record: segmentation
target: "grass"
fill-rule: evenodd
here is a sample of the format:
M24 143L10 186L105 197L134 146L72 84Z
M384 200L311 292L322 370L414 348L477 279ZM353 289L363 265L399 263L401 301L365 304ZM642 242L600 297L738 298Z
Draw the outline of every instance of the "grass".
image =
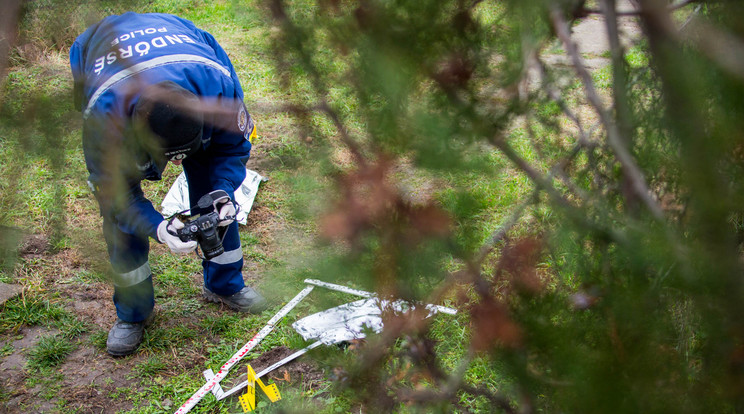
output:
M67 311L53 326L61 331L61 336L69 340L75 338L89 331L88 324L82 321Z
M40 295L34 295L29 297L17 297L6 302L3 310L0 314L0 332L7 332L16 331L23 326L32 326L60 321L64 317L69 315L65 308L59 304L44 298Z
M15 348L12 344L8 343L5 343L0 350L0 356L4 356L3 357L11 355L14 352Z
M141 363L134 367L132 374L137 378L151 378L158 374L163 372L168 369L168 365L167 361L158 356L151 356Z
M32 369L48 368L56 366L63 362L73 349L73 345L69 341L69 339L59 335L46 336L42 336L34 348L29 353L28 367Z
M100 351L106 351L106 343L108 335L108 330L97 330L92 333L88 339L88 343L92 346Z

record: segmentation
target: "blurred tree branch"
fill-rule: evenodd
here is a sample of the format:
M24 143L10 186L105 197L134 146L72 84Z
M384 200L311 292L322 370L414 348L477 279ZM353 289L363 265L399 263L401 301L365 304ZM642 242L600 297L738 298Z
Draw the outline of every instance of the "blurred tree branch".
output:
M740 135L742 43L734 37L718 49L700 50L735 81L695 59L695 52L730 36L725 24L709 23L714 29L689 42L670 21L670 12L698 2L642 1L634 11L616 11L616 0L599 0L597 10L583 9L584 1L564 2L402 1L330 2L319 14L281 0L271 0L291 50L283 54L286 73L294 72L315 96L296 108L303 127L312 128L307 115L321 113L332 127L333 143L352 153L348 175L337 181L341 200L333 213L347 224L334 234L351 245L342 277L358 277L384 294L433 303L453 300L462 311L463 334L452 340L468 353L448 375L440 366L442 356L433 344L433 323L399 315L386 316L385 329L362 354L352 357L349 386L369 410L392 411L404 404L475 412L477 406L505 412L617 412L662 411L670 404L681 411L731 403L711 387L732 392L742 377L734 367L742 361L740 323L729 319L741 313L741 245L732 242L730 217L741 207L743 188ZM604 83L605 69L588 69L570 35L570 19L588 12L601 14L609 41L611 83ZM410 207L394 184L396 156L406 161L414 175L419 167L437 182L425 208ZM642 42L626 52L620 38L622 16L640 16L649 48ZM486 366L507 385L481 384L470 366ZM563 56L550 68L537 52L557 55L556 38L569 58L564 71ZM670 220L676 200L689 193L690 207L679 220ZM340 49L341 69L317 63L325 52ZM720 3L721 14L735 24L736 6ZM351 105L329 92L336 87L353 97ZM540 84L531 83L532 66L537 67ZM356 123L368 133L349 136ZM681 308L678 303L693 303L701 309ZM453 216L443 221L442 208ZM356 105L356 115L343 111Z
M550 10L550 16L557 35L563 44L572 61L574 69L583 83L587 98L598 115L607 133L608 142L618 160L622 166L624 175L636 195L642 200L644 204L656 219L662 220L664 216L662 211L657 202L653 197L640 170L627 147L627 139L623 137L618 126L604 108L595 87L591 76L583 64L577 48L571 38L568 24L561 9L553 5Z

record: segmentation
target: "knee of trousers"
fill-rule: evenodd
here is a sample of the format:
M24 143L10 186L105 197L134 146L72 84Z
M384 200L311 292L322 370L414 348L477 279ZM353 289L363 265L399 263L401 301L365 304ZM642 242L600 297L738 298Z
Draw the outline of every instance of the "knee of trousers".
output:
M110 262L114 272L113 278L113 282L116 287L127 287L135 285L142 282L151 275L151 271L148 259L149 257L149 240L147 236L132 234L122 231L114 220L109 218L104 217L104 223L103 228L108 250Z
M203 266L205 270L205 276L209 277L219 273L230 272L240 272L243 266L243 252L241 246L236 249L226 251L220 255L208 260L203 260Z
M238 272L242 269L243 263L243 251L240 242L237 222L233 222L226 230L225 236L223 239L223 246L225 250L223 253L209 260L204 260L203 265L205 269L205 276L210 277L214 273L219 274L225 272Z
M119 288L124 288L136 285L146 280L152 274L149 261L145 261L143 264L127 272L118 272L114 271L113 280L113 285Z
M240 290L245 286L242 273L243 262L242 253L242 249L239 248L234 250L228 251L210 260L203 260L204 278L205 287L211 291L220 295L230 295Z

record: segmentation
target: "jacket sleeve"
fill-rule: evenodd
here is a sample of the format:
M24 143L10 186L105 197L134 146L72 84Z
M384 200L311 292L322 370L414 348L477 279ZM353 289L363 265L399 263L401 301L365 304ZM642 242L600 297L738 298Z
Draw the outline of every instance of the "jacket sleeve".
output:
M84 64L83 47L77 39L71 47L69 56L71 69L73 78L73 95L74 107L81 112L84 110L84 87L85 83L84 70Z
M240 187L246 175L246 163L249 157L252 144L250 140L254 132L254 123L243 102L243 91L235 69L226 52L211 34L203 30L197 28L198 35L211 47L220 63L230 70L232 81L232 90L223 94L224 105L231 108L227 119L219 123L224 126L214 130L211 143L209 149L212 154L211 173L213 189L223 189L231 194Z
M242 103L233 100L229 100L231 108L235 108L226 115L233 122L226 127L213 130L211 144L207 150L212 160L210 164L210 176L212 188L216 190L224 190L231 194L241 186L246 175L245 166L251 152L251 143L249 139L250 133L253 129L253 121ZM241 130L240 125L245 125Z
M134 159L128 159L121 134L110 132L118 129L105 124L99 117L91 116L85 123L83 129L83 147L86 164L89 174L89 184L99 204L101 215L115 221L120 231L126 234L149 236L157 240L157 226L165 219L145 196L141 188L140 180L136 175L136 167L132 168L127 166L136 165Z

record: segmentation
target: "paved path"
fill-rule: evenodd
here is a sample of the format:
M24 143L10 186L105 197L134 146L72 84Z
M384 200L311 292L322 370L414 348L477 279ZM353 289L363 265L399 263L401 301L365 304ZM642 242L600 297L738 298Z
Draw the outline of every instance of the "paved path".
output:
M609 42L604 18L600 15L592 15L582 19L576 24L571 27L571 37L578 47L584 65L588 70L593 71L603 68L611 63L609 56ZM621 16L618 20L618 28L620 35L620 40L626 52L641 39L642 33L637 17ZM547 53L540 56L541 60L550 67L574 67L571 58L562 50L557 53ZM535 66L531 66L527 73L527 84L529 89L539 88L541 82L538 70ZM617 0L617 11L630 11L635 9L629 0Z
M590 69L598 69L610 63L610 61L606 54L609 49L609 43L604 19L600 16L590 16L582 20L572 28L572 37L585 61L585 65ZM618 20L618 26L621 44L625 46L626 50L637 42L641 35L641 30L636 17L620 17ZM635 9L629 0L617 0L617 10L622 11L627 11Z

